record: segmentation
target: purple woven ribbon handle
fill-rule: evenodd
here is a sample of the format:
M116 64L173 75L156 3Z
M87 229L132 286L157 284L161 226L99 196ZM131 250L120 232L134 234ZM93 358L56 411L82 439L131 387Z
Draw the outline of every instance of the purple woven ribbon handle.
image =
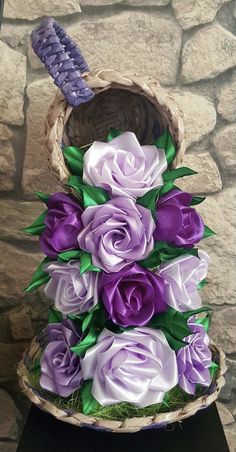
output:
M47 18L36 28L35 28L31 34L32 47L34 51L43 63L56 84L60 88L70 106L75 107L92 99L94 95L93 91L88 87L82 77L83 73L89 70L87 63L86 63L80 50L75 43L70 38L62 27L52 18Z

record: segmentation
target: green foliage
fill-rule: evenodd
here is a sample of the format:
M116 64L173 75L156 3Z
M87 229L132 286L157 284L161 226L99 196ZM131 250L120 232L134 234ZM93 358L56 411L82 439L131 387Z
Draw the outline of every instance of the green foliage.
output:
M46 210L28 227L22 229L22 231L28 234L33 235L41 235L45 228L45 220L47 212L47 210Z
M43 203L47 203L48 199L49 199L50 195L45 193L36 191L35 193L39 200L43 202Z
M25 290L25 292L31 292L42 285L47 283L49 281L50 277L48 273L44 271L44 265L52 261L47 256L39 265L35 272L34 273L29 285L28 284L27 288L23 290Z
M82 176L83 174L84 153L82 149L78 147L74 146L68 146L70 147L65 147L63 150L63 154L68 167L72 175L78 176Z
M204 233L203 238L207 238L215 235L217 234L207 226L205 225Z
M111 128L108 134L107 139L108 142L112 140L121 134L122 134L122 131L120 129L112 128Z
M108 192L103 189L99 187L95 187L84 184L80 176L71 176L68 181L66 185L74 189L74 190L77 194L79 199L81 199L83 204L85 208L91 206L95 206L103 204L107 202L110 198Z
M48 316L48 323L61 323L63 321L63 317L61 313L61 312L58 311L51 307L49 307Z
M193 255L198 257L198 250L195 248L190 249L179 247L175 247L170 245L166 242L161 241L159 242L155 242L153 250L150 253L147 258L139 262L140 265L151 270L155 270L161 263L175 258L179 256L187 254L188 255Z
M158 139L154 140L154 144L157 148L164 149L168 165L170 165L174 159L176 154L176 151L174 142L170 133L169 130L166 130Z

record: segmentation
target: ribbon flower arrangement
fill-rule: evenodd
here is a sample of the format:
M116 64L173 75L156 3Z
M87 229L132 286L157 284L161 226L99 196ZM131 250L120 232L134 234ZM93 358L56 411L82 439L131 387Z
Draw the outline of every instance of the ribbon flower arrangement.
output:
M95 142L85 150L75 147L64 147L64 156L71 175L67 183L70 193L56 193L51 196L37 191L37 196L48 208L30 227L24 229L27 233L40 236L40 246L46 257L36 271L26 291L31 291L44 284L46 296L54 302L49 313L49 323L41 336L42 351L38 365L40 369L40 385L42 389L67 399L77 390L81 396L83 413L91 414L100 408L125 402L140 408L163 402L172 389L178 387L186 394L193 395L210 385L217 367L209 347L208 329L210 308L202 305L200 291L206 281L209 259L208 255L196 247L200 240L215 234L206 226L194 207L205 199L180 190L175 184L176 179L196 173L188 168L169 169L175 157L175 146L168 130L150 145L141 146L134 133L111 129L106 142Z

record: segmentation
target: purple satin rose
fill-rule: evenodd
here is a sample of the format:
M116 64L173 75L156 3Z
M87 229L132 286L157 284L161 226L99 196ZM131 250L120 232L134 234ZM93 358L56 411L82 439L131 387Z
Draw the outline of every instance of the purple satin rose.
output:
M80 340L80 333L77 329L74 322L70 320L65 320L61 323L56 323L50 324L46 327L47 341L47 345L41 358L41 371L40 384L43 389L50 391L63 397L67 397L80 387L82 382L82 378L80 362L80 358L70 350L70 347L75 346Z
M146 258L153 248L153 234L155 226L150 210L135 203L131 198L117 197L102 205L87 207L81 217L83 223L84 229L79 233L78 238L79 247L92 255L92 261L94 265L99 267L105 271L114 273L119 271L129 263Z
M54 258L60 253L69 250L78 248L77 237L82 227L81 217L83 210L82 206L79 203L72 195L59 192L49 197L47 203L48 211L45 220L45 224L46 226L40 238L40 242L41 250L48 256Z
M95 272L86 272L81 275L80 270L80 261L70 261L66 263L63 263L55 261L44 266L44 270L49 274L51 278L44 289L46 296L54 301L55 308L66 315L86 312L91 310L98 302L97 283L99 275Z
M139 407L145 407L153 404L162 402L166 392L170 390L177 385L178 381L177 365L175 352L171 349L162 331L144 327L139 327L131 330L127 330L120 334L116 334L106 329L105 328L99 336L96 345L88 349L81 361L82 376L84 380L93 379L92 390L92 394L99 403L104 406L122 402L129 402Z
M212 362L212 355L209 346L209 338L203 326L195 322L195 318L193 315L188 321L188 325L193 334L191 334L184 339L184 341L189 343L176 352L177 356L178 370L179 380L178 384L186 393L193 394L195 393L196 385L208 387L211 382L211 377L209 369Z
M165 282L165 302L174 309L181 312L198 309L201 305L201 297L198 289L199 283L205 279L207 275L209 260L209 256L204 251L198 251L199 258L191 255L183 255L161 264L156 273L163 278Z
M95 141L85 154L84 161L83 180L88 184L94 186L101 187L111 192L113 197L120 196L136 198L142 196L150 190L163 185L162 173L167 169L167 162L164 150L158 149L153 145L140 146L139 142L133 132L124 132L107 143Z
M149 271L134 263L124 268L120 271L116 273L103 273L99 285L99 293L111 320L116 324L126 327L131 326L142 326L147 324L155 314L163 312L167 309L164 299L165 284L163 279L154 273Z
M202 239L204 234L204 224L201 217L194 208L190 207L193 195L174 188L165 195L160 197L156 206L156 229L154 233L154 237L156 241L164 241L175 246L192 247Z

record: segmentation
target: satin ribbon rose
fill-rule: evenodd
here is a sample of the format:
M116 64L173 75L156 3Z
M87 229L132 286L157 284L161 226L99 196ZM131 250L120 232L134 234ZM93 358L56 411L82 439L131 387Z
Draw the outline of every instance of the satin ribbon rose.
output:
M195 209L190 206L193 196L190 194L174 188L165 195L160 197L156 205L156 229L154 233L154 237L156 241L165 241L170 244L177 246L187 247L191 248L203 238L204 232L204 224L202 219Z
M86 272L81 275L80 272L80 263L77 261L70 261L67 263L61 263L56 261L45 265L44 270L50 275L50 279L44 290L47 297L53 300L55 308L66 315L86 312L91 310L98 302L97 283L99 274L95 272Z
M105 406L122 402L129 402L139 407L145 407L162 401L166 392L176 386L178 379L177 365L175 353L168 344L163 332L145 327L139 327L124 332L120 334L116 334L106 329L105 328L99 336L96 345L87 350L85 356L81 360L82 375L84 380L93 379L92 388L92 393L94 397L101 405Z
M116 273L103 273L99 282L99 293L110 319L115 323L124 327L132 326L142 326L147 324L155 314L163 312L167 309L167 305L164 300L164 296L165 284L163 278L141 267L136 262L124 268L120 271Z
M79 248L91 254L93 264L108 272L118 272L129 263L146 258L153 248L153 234L155 226L150 210L135 203L131 198L118 197L109 201L105 204L97 206L91 206L86 208L81 217L84 228L78 235L78 240Z
M108 143L95 141L85 154L84 161L83 178L84 182L92 186L101 187L110 192L113 197L118 196L122 196L136 198L142 196L150 190L163 185L162 173L167 169L167 163L165 153L162 149L158 149L153 145L148 145L140 146L135 134L131 132L125 132L113 139Z
M187 393L194 394L196 389L196 385L207 387L211 384L211 377L209 369L212 362L212 355L209 346L209 338L203 326L195 322L195 318L193 315L188 321L188 325L192 333L183 340L189 344L179 349L176 355L177 359L179 380L178 383L181 388Z
M47 204L48 209L45 220L45 228L40 237L40 246L42 251L48 256L54 258L61 252L78 248L77 238L78 234L82 227L81 217L83 210L82 206L79 203L72 195L59 192L49 197L46 204Z
M67 397L80 387L82 383L82 376L80 364L80 358L69 349L78 343L80 339L80 334L74 322L70 320L65 320L61 323L54 323L50 324L46 327L47 343L46 347L41 358L41 371L40 384L43 389L50 391L63 397Z
M199 284L206 278L208 270L209 260L209 256L204 251L199 251L199 258L191 255L184 255L168 261L160 265L156 273L163 278L165 282L165 302L174 309L181 312L198 309L201 305L201 297L198 288Z

